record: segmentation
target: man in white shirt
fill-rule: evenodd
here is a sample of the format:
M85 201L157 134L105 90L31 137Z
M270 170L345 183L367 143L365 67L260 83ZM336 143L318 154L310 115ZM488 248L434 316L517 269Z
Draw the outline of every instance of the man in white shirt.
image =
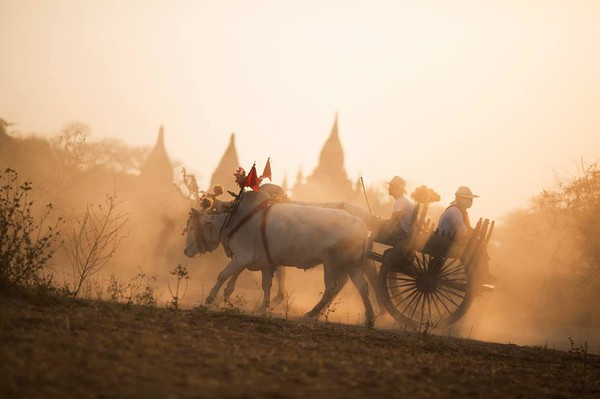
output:
M402 232L406 235L409 230L414 206L404 195L406 192L405 187L406 183L400 176L394 176L392 180L388 182L389 186L388 189L389 195L393 197L395 201L394 201L391 218L390 217L391 223L400 225Z
M393 197L394 201L391 216L389 220L384 220L379 228L375 237L375 241L390 245L394 245L400 241L404 240L408 234L414 206L404 195L406 192L405 188L406 184L403 178L395 175L389 183L388 189L389 195Z
M455 193L455 199L445 211L441 215L438 225L438 232L444 236L451 238L454 245L463 246L470 236L473 230L470 224L469 218L467 210L473 205L473 199L480 196L473 194L469 187L461 186ZM480 262L478 268L480 272L478 277L482 284L492 284L498 279L489 272L489 257L486 251Z

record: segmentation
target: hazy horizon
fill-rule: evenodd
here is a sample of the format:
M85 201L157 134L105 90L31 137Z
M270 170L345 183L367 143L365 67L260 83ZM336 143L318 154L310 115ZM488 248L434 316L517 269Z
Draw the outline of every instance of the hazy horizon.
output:
M407 181L409 191L424 183L441 193L443 205L449 202L456 187L468 184L480 197L471 210L473 217L499 218L508 211L527 206L528 199L554 183L555 173L573 176L581 160L598 161L600 113L596 109L600 103L600 24L600 3L591 1L563 2L494 1L485 3L432 1L427 3L395 2L240 2L154 1L150 2L49 0L44 2L3 0L0 4L0 45L7 55L0 65L0 115L22 133L55 134L70 122L81 121L92 127L92 139L118 137L133 145L153 145L160 125L165 125L165 145L170 156L198 174L201 184L206 185L228 143L230 134L235 131L240 165L248 169L255 160L260 168L271 156L275 183L286 175L291 186L300 167L305 176L312 172L338 111L340 137L345 153L345 167L352 182L362 175L369 186L401 174Z

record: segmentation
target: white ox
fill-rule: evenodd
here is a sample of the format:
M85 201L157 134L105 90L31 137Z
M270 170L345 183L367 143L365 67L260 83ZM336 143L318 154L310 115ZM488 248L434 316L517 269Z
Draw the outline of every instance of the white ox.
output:
M367 228L363 220L343 210L285 203L276 203L256 213L251 212L270 197L265 192L244 192L236 213L229 222L227 213L215 214L205 213L192 209L188 220L185 255L189 257L215 250L221 242L231 250L233 258L219 275L216 283L207 297L208 302L213 301L225 281L245 269L262 271L263 309L268 308L274 267L281 266L294 266L298 268L308 269L323 263L325 288L322 298L305 316L318 317L324 307L328 305L343 287L349 278L357 288L365 307L366 322L372 321L374 314L368 295L368 287L362 269L369 244ZM230 235L233 228L235 233Z

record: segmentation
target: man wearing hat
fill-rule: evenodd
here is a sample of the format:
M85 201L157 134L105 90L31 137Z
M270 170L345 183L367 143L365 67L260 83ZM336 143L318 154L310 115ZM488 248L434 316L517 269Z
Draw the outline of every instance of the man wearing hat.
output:
M443 213L440 218L437 231L442 232L459 240L465 239L472 230L469 219L467 209L471 207L473 203L473 199L480 196L473 194L469 187L463 186L458 188L455 194L455 199Z
M389 220L384 221L375 236L375 241L390 245L392 245L406 238L408 233L414 206L404 195L406 192L405 187L406 185L405 180L398 176L394 176L388 183L388 192L394 199L392 214Z
M480 196L473 194L470 188L466 186L460 186L455 193L455 199L445 211L441 215L438 225L438 231L444 235L452 237L453 243L457 245L464 244L473 230L470 223L467 210L473 205L473 199ZM481 271L481 282L484 284L491 284L498 280L489 271L489 257L487 255L483 257L482 263L479 267Z

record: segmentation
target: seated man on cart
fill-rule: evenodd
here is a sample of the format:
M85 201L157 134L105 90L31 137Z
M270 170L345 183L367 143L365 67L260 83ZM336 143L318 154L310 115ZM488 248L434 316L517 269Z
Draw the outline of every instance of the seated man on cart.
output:
M459 248L463 248L473 231L469 220L469 216L467 210L473 205L473 199L480 196L473 194L469 187L461 186L455 193L455 199L446 209L440 217L438 225L438 232L443 236L451 238L451 246L455 246ZM478 269L478 278L481 284L493 284L498 279L489 272L489 258L487 251L482 257Z
M407 238L410 226L414 206L404 195L406 192L405 188L406 184L404 179L395 175L389 183L388 189L389 195L394 198L394 202L392 212L390 219L384 220L374 220L374 241L393 246L403 241Z

